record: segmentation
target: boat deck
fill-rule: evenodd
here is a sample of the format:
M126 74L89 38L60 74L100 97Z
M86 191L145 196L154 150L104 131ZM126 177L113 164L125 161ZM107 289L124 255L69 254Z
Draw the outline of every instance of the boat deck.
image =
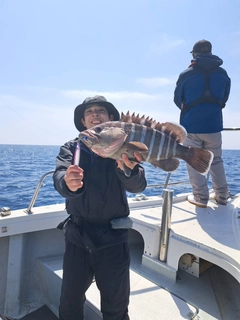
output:
M140 273L136 272L131 267L130 274L130 284L131 288L130 299L129 314L131 320L146 320L167 319L169 314L174 319L185 319L190 318L197 314L197 310L194 306L160 286L145 278ZM100 310L100 294L95 282L93 282L86 294L87 299L86 302L85 315L86 319L103 319ZM51 292L51 277L55 276L55 281L59 280L59 287L62 276L62 261L58 259L56 260L50 260L42 261L45 275L45 278L50 285L48 288L48 292L52 298L54 296Z
M237 197L229 202L226 206L218 205L213 201L209 200L207 208L200 208L187 202L185 195L173 198L173 202L171 218L171 228L169 238L169 249L167 257L168 264L173 267L178 265L181 255L186 253L193 254L221 267L231 274L240 282L240 201ZM162 208L157 205L151 207L131 208L131 216L135 224L141 223L147 225L151 228L161 228ZM174 241L177 245L172 245ZM134 226L138 229L137 225Z

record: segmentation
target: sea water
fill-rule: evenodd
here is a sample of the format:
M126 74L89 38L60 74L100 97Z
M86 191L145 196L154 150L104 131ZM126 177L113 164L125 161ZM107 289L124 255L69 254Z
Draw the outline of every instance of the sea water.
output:
M0 207L8 207L12 210L19 209L28 208L36 188L42 176L48 172L54 171L55 167L56 157L60 148L59 146L9 145L0 145ZM240 192L240 169L239 164L240 150L223 150L223 159L228 183L230 188L231 194L235 194ZM148 196L153 195L161 195L163 187L168 176L168 174L159 168L155 168L147 163L142 164L145 168L148 187L143 193ZM52 175L49 175L43 182L34 206L40 206L60 203L64 203L65 199L60 196L53 186ZM174 190L174 195L181 193L190 192L192 190L188 180L188 176L185 162L181 160L179 168L171 173L168 187ZM127 193L129 197L135 197L136 194ZM211 187L211 180L208 185Z

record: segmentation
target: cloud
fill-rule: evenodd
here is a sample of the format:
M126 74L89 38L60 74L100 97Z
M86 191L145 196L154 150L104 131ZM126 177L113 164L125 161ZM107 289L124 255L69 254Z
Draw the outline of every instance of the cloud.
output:
M76 137L78 133L73 123L73 114L75 106L83 101L86 97L98 94L104 96L116 106L119 111L124 113L128 112L148 116L160 122L164 122L168 121L178 123L179 119L180 111L173 102L173 97L172 90L161 90L164 91L156 94L134 91L105 91L83 90L54 90L47 93L52 96L50 100L46 94L43 101L39 102L39 97L32 95L22 97L20 93L17 95L0 95L0 107L3 120L1 123L1 129L4 134L0 136L0 143L6 143L60 145L67 141ZM223 110L224 114L224 127L230 127L237 126L240 122L240 114L237 107L239 100L232 97L232 102ZM238 136L240 132L223 132L223 148L240 149Z
M132 112L142 112L146 113L146 111L152 114L155 109L158 113L161 109L161 106L166 106L168 100L168 106L170 102L173 106L172 97L172 93L166 93L152 94L140 92L122 91L111 92L105 91L98 92L94 91L70 90L65 90L61 92L65 98L67 97L72 100L83 101L87 97L96 95L100 95L105 96L107 100L112 102L120 111L132 110Z
M0 143L36 144L58 144L57 141L62 141L67 140L73 137L76 130L73 125L73 108L66 104L60 108L58 102L60 95L56 99L56 103L46 101L44 102L39 102L37 95L34 100L33 97L29 98L12 95L0 95L0 104L1 114L4 121L2 121L1 128L5 134L0 136ZM67 133L73 133L69 136ZM66 131L65 127L69 128Z
M125 108L131 106L139 105L143 106L147 103L154 103L158 100L160 96L146 93L139 92L121 91L112 92L108 91L101 91L95 92L97 91L68 90L64 90L63 92L62 90L62 95L66 98L77 101L82 101L87 97L98 95L102 95L102 96L106 97L107 100L112 102L117 108L121 108L118 106L125 106Z
M142 93L138 92L120 91L113 92L105 91L99 92L101 91L73 90L65 90L61 92L63 96L74 100L77 99L83 99L83 100L87 97L98 95L102 95L106 97L108 101L116 100L114 101L119 101L126 100L130 98L135 100L139 100L154 99L154 96L150 94Z

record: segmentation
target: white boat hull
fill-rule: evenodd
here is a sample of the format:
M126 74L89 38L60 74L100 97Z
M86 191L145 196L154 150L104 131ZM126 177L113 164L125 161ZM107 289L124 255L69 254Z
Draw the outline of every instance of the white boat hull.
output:
M129 199L133 227L129 232L129 241L132 254L131 275L131 291L129 311L131 319L143 320L173 319L224 319L226 312L226 301L224 311L220 307L215 295L215 288L212 284L214 276L209 277L211 268L203 273L204 264L219 266L212 270L216 271L218 267L222 268L229 277L228 284L234 286L234 291L239 290L240 270L240 197L236 196L225 206L218 206L210 200L207 209L198 208L187 202L185 194L173 198L171 221L165 261L160 261L162 216L162 197L151 197L137 201L133 199ZM63 221L67 215L63 204L32 208L33 214L28 214L23 210L13 211L10 216L0 217L0 289L0 313L19 319L26 314L46 304L57 316L61 282L62 270L61 266L64 249L64 236L62 231L56 228L59 222ZM87 292L86 319L101 319L99 292L94 283ZM233 296L230 308L232 313L236 311Z

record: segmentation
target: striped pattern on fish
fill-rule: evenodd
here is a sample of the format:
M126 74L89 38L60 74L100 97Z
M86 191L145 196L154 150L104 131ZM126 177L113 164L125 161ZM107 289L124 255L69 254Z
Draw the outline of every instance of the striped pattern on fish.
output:
M151 128L141 125L131 123L127 123L121 122L121 127L128 135L125 142L138 141L148 146L148 157L144 160L148 163L151 158L156 160L172 158L176 154L177 142L174 136L171 140L171 132L164 133L164 127L161 132ZM156 148L156 146L157 145L160 147ZM178 126L177 124L173 126Z
M185 161L201 174L207 174L212 161L213 155L210 151L203 149L185 147L182 144L187 135L186 131L181 125L168 122L160 123L148 118L128 114L122 114L120 121L114 121L103 123L80 133L79 137L89 148L100 156L115 159L121 159L121 156L124 152L130 159L135 161L134 152L140 153L144 161L151 163L153 166L158 167L168 172L176 170L179 165L179 158Z

